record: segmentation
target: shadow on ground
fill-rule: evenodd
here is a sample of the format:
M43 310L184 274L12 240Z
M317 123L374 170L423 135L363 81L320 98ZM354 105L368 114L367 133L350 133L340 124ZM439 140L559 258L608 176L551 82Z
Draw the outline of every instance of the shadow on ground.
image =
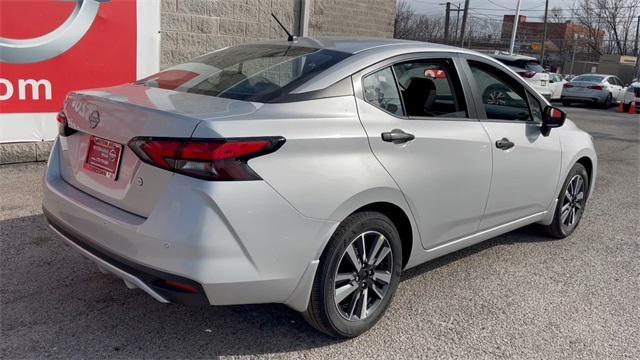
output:
M140 357L140 353L152 358L190 358L287 352L325 346L340 342L312 330L297 313L281 305L258 305L215 307L190 307L160 304L142 292L127 290L122 282L113 276L101 274L94 265L57 240L48 228L42 214L0 221L1 307L2 351L4 358L28 358L73 353L80 357ZM405 272L403 280L410 279L497 245L507 245L523 242L549 241L529 228L500 236L477 245L440 258Z

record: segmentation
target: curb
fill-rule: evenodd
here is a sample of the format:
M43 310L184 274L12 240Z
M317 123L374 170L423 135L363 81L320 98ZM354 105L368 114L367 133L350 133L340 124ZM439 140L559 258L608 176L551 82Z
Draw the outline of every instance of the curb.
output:
M38 162L47 161L49 155L54 141L40 141L38 142L6 143L0 143L0 165L30 162Z

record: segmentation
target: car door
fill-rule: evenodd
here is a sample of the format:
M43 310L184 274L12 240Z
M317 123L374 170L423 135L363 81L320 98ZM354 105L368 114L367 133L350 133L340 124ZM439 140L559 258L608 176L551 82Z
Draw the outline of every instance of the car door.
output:
M612 98L614 102L620 97L622 88L621 83L621 81L619 84L617 78L613 77L608 77L605 82L607 84L610 91L612 95Z
M548 136L543 136L541 130L542 112L547 103L522 82L496 65L482 59L468 55L465 73L469 79L482 124L489 136L492 144L493 166L491 189L484 217L480 225L480 231L547 211L556 197L556 189L559 179L561 163L561 150L558 132L550 132Z
M428 249L476 232L482 217L489 191L491 174L491 148L487 134L476 118L475 110L467 103L454 59L446 54L422 55L390 59L352 76L357 105L361 121L369 137L371 149L380 162L395 180L408 202L418 226L424 247Z

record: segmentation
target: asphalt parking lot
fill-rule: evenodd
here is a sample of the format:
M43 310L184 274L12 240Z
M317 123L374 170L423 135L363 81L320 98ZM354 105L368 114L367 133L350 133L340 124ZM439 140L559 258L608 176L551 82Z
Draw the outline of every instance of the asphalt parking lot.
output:
M590 198L581 226L566 240L549 240L527 227L406 271L393 304L384 319L371 331L354 340L338 341L311 330L298 314L281 305L267 305L193 308L159 303L140 291L128 290L118 278L100 273L94 264L67 248L47 227L41 211L41 178L45 164L0 165L0 359L64 358L208 358L222 356L263 356L299 358L534 358L545 359L590 358L595 359L640 358L640 118L607 110L568 108L571 119L594 136L599 159L599 170L594 196Z

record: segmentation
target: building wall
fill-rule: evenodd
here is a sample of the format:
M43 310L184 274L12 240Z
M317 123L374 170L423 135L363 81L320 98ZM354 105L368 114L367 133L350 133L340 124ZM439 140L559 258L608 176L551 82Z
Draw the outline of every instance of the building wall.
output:
M292 33L298 34L302 0L161 0L161 46L160 67L165 68L218 48L245 43L277 38L284 39L286 35L271 17L272 11ZM317 37L326 36L347 36L392 37L395 14L396 0L309 0L309 35Z

